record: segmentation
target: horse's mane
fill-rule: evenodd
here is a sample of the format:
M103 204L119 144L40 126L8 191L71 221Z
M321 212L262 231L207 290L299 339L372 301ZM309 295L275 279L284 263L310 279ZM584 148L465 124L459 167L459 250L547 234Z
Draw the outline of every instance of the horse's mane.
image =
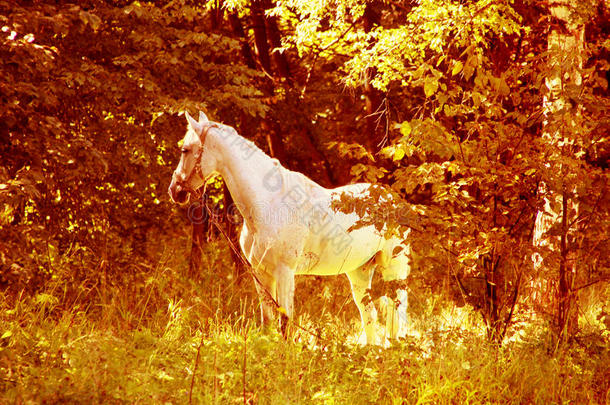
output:
M286 191L299 186L303 187L305 192L311 195L318 192L324 188L322 186L315 182L305 175L299 172L293 171L284 167L277 160L277 163L280 168L283 177L284 183L284 187Z
M238 136L243 142L252 148L257 152L259 152L265 155L265 156L269 156L252 141L242 136L232 127L228 125L220 123L214 122L218 129L222 131L227 131L234 135Z
M272 161L277 168L282 177L284 191L286 192L296 187L302 186L305 192L312 193L324 188L322 186L315 182L305 175L299 172L293 171L283 166L279 160L271 157L254 143L254 142L242 136L231 126L219 123L215 123L220 130L229 132L238 137L247 145L255 151L255 153L259 153L263 155L268 159Z

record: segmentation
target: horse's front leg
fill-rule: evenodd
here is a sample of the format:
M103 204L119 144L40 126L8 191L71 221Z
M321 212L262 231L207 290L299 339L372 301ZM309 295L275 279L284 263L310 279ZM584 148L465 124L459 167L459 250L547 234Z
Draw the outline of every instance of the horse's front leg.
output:
M289 319L293 318L294 312L294 271L288 266L280 264L276 268L274 272L274 277L277 283L277 304L280 306L279 311L281 312L280 321L280 328L284 337L286 337L286 330Z
M255 286L260 300L261 320L263 326L267 326L270 324L271 320L275 318L277 297L276 290L276 281L273 276L265 272L254 272L252 273L254 280Z

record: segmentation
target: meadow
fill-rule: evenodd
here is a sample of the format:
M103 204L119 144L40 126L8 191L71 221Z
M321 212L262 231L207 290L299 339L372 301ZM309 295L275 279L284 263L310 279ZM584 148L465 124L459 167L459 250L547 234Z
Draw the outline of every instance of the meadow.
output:
M386 347L358 345L359 318L346 281L340 277L323 278L301 277L297 283L297 318L285 340L275 328L262 329L258 317L258 300L251 279L238 280L223 242L213 242L205 247L203 271L197 278L184 275L186 264L168 249L160 253L157 266L106 279L88 280L71 286L69 274L57 262L56 273L45 288L35 294L6 290L0 300L0 403L30 403L299 404L472 404L495 403L524 404L608 403L610 399L609 331L598 319L599 303L581 314L581 331L573 342L557 349L543 327L532 320L517 322L502 346L488 343L480 318L466 307L458 308L422 291L410 291L410 332L407 337ZM174 242L177 250L186 238Z

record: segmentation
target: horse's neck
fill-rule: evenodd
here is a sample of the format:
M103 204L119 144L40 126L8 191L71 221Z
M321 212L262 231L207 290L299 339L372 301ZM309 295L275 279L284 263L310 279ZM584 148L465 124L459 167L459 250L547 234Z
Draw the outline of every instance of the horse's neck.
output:
M214 138L218 146L218 150L221 155L218 159L219 164L218 171L223 178L236 205L249 227L257 227L257 223L261 221L269 213L265 210L273 209L270 205L278 191L272 187L266 187L265 176L278 170L278 163L268 156L251 142L242 137L231 129L222 128ZM279 170L284 170L280 166Z

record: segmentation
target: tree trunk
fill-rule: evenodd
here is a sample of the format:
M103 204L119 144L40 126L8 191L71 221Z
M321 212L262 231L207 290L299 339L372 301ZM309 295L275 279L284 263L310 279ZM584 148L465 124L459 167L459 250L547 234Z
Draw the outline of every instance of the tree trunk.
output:
M219 26L222 21L223 15L222 4L221 6L220 0L213 0L215 1L211 2L212 6L210 12L211 17L211 21L213 28L215 28Z
M191 277L197 278L201 271L201 265L203 249L203 245L207 241L207 237L209 229L209 219L205 208L206 198L207 197L204 192L199 200L188 207L187 212L188 218L192 225L191 247L188 276Z
M280 125L270 119L266 119L268 120L262 122L261 129L264 133L266 138L268 148L271 156L279 160L283 164L287 164L287 154L283 142L281 138L281 130Z
M265 16L265 10L273 5L267 0L257 0L252 3L252 20L258 57L262 67L268 74L273 75L270 60L270 47L274 49L281 47L281 35L275 17ZM283 131L280 123L267 119L262 126L271 155L284 164L288 165L287 154L282 135ZM314 141L311 132L305 128L300 135L303 142L314 162L320 162L319 178L315 179L319 181L325 186L335 185L335 180L327 160L320 151ZM290 69L286 56L282 52L273 51L273 59L279 76L287 80L289 85L291 84ZM274 93L274 83L270 82L267 90L270 95ZM292 97L289 93L286 97Z
M233 199L225 182L223 186L224 208L223 213L226 237L227 237L231 256L235 267L237 284L240 284L247 272L245 266L246 262L241 253L239 242L239 235L240 223L236 217L238 211L234 205Z
M277 18L273 16L266 16L265 20L266 22L267 35L271 49L271 53L279 76L285 79L290 83L291 82L289 65L285 53L278 51L282 47L281 38L281 34L277 22ZM270 2L267 1L269 9L271 6Z
M270 56L270 51L268 37L268 31L270 24L265 21L269 18L265 16L265 9L268 3L266 0L256 0L251 4L252 21L258 58L263 70L267 72L270 77L273 74L271 69ZM265 136L270 155L281 161L282 163L286 163L286 155L283 141L280 136L281 131L278 124L269 116L261 125L261 129ZM272 96L274 92L274 83L270 79L266 86L265 92ZM278 30L277 35L280 35Z
M557 345L570 338L578 328L575 293L573 286L577 271L573 256L572 238L574 233L573 224L579 210L574 190L569 180L570 169L562 161L561 156L572 157L576 152L573 141L576 130L575 118L579 115L579 106L572 105L567 93L570 86L582 86L581 71L583 63L584 43L584 26L573 22L570 2L562 0L550 3L550 13L554 20L554 24L548 38L549 62L549 74L545 81L548 92L543 101L543 109L545 116L543 131L543 137L551 149L560 151L558 156L551 156L552 162L547 163L548 172L558 173L552 184L540 183L539 192L544 198L544 209L537 213L533 240L534 246L545 247L555 254L559 259L554 262L538 254L534 255L534 266L537 274L546 275L537 287L543 290L554 290L554 294L553 315ZM560 229L559 237L548 235L550 229L555 226ZM549 306L547 302L536 302L541 307ZM548 266L554 266L558 272L554 272Z
M365 111L366 115L365 119L366 125L366 144L370 151L376 151L383 141L386 131L386 116L387 112L382 105L383 94L371 84L377 73L376 67L368 67L365 72L363 93L365 98ZM378 21L379 17L373 10L373 3L367 3L363 17L364 31L369 33Z
M269 47L267 36L264 5L261 0L254 0L251 6L252 23L255 39L255 48L257 56L262 68L267 74L272 75Z
M247 66L252 69L256 69L256 64L253 56L251 48L249 44L241 22L239 18L235 12L231 12L228 16L229 21L232 29L233 34L241 41L241 53Z
M312 157L313 166L320 165L320 167L314 167L316 175L315 180L323 186L326 187L330 187L337 186L337 179L329 164L328 160L324 155L316 144L311 129L306 125L301 131L301 138L307 151L308 155Z
M483 316L486 323L487 337L490 342L501 345L511 322L519 292L519 275L515 283L506 282L500 269L502 263L502 258L493 251L483 259L483 266L485 286L485 299L483 311Z

